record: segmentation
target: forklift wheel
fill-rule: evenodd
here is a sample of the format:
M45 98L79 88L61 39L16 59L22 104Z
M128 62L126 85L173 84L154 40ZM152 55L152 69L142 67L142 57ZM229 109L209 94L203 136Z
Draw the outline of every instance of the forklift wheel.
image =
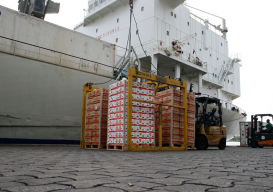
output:
M265 146L258 146L259 148L263 148Z
M207 138L203 135L199 135L198 137L197 135L196 142L196 148L199 150L206 150L208 147L208 143Z
M226 139L224 138L222 138L219 143L218 147L220 150L224 150L226 147Z
M257 141L251 141L251 147L253 148L257 148L258 146L258 145Z

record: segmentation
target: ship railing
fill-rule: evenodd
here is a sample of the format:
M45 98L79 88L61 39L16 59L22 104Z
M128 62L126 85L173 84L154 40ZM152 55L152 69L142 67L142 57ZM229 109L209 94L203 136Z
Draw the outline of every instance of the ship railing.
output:
M222 107L230 110L241 114L245 116L247 116L246 111L236 105L233 104L233 103L223 100L221 100L222 106Z
M106 64L101 63L87 59L72 55L54 50L39 46L24 42L12 39L6 37L0 36L0 52L6 53L12 55L30 59L62 67L76 70L92 74L103 76L109 78L113 78L113 74L114 66L110 66Z
M221 30L214 25L210 23L208 23L209 29L210 30L215 32L216 34L221 35L222 35L222 34ZM191 13L190 15L192 19L193 19L201 24L205 26L205 24L204 19L201 18Z
M171 45L167 46L165 42L164 41L156 40L153 40L142 43L143 47L140 44L134 45L133 46L139 58L146 57L146 54L148 55L150 55L150 53L157 52L164 52L165 55L165 50L168 50L172 55L173 56L178 59L182 61L180 62L186 61L199 66L205 69L207 69L207 62L202 62L198 56L197 57L196 53L190 53L186 51L183 50L183 53L181 54L176 53L175 49L174 51ZM117 45L117 52L116 52L118 56L123 56L125 49L124 47L118 47ZM146 53L145 55L144 50Z

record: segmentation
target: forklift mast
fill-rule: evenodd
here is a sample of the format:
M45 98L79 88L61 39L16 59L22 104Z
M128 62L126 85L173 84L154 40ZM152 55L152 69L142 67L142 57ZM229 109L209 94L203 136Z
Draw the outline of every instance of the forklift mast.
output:
M218 110L220 122L220 126L223 126L222 113L222 104L219 100L218 102L219 110Z

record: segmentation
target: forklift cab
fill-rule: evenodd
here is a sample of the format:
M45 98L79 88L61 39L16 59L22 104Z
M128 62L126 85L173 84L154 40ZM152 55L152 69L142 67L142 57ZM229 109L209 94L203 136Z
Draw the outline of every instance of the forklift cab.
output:
M273 115L271 114L257 114L251 116L251 127L250 136L252 136L248 139L250 139L250 144L252 148L258 148L256 147L262 148L265 146L273 146L273 128L267 131L263 131L264 128L265 130L265 124L263 123L266 119L270 119L272 123L273 117Z
M218 148L222 150L225 149L226 145L226 128L223 124L222 117L222 106L220 100L217 98L207 97L203 96L205 97L200 97L196 98L196 128L195 126L196 132L196 148L199 149L207 149L209 145L210 146L218 146ZM217 121L215 120L209 120L210 115L212 115L208 113L212 111L207 111L208 104L214 104L216 109L216 113L218 117Z

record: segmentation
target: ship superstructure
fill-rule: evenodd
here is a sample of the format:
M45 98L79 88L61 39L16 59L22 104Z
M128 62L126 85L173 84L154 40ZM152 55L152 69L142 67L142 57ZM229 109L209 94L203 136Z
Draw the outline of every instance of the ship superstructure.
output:
M131 24L131 37L132 45L141 61L140 68L143 71L151 72L161 75L169 75L173 78L181 78L187 80L188 86L192 83L194 86L194 91L220 99L224 108L227 109L226 124L230 124L234 120L243 120L245 116L245 112L232 104L233 100L241 96L240 81L240 73L241 61L237 54L233 59L229 55L226 21L223 18L223 27L213 25L208 21L190 13L189 9L183 5L184 0L134 0L133 17ZM82 23L76 26L74 30L85 34L117 45L117 56L122 58L127 46L129 27L130 29L130 11L127 0L107 0L103 1L93 0L89 0L88 5L88 9ZM119 64L115 65L126 71L125 65Z
M173 0L175 1L157 0L152 0L148 1L142 0L136 0L134 3L134 15L137 22L137 28L132 20L132 44L141 60L141 70L146 71L148 70L165 75L169 75L173 78L180 78L185 79L194 84L197 91L223 100L225 106L229 107L233 100L240 97L240 58L229 58L228 44L227 40L221 35L221 31L215 28L207 20L199 22L191 16L190 12L186 7L182 5L183 1ZM83 23L75 28L75 30L85 34L117 45L117 55L122 57L127 43L130 19L129 14L128 1L116 0L106 0L104 1L90 0L88 12ZM185 44L180 53L173 49L172 43L177 40L181 42L186 39ZM138 38L139 33L145 51L143 51ZM171 53L170 57L166 52ZM196 34L193 38L189 37Z

